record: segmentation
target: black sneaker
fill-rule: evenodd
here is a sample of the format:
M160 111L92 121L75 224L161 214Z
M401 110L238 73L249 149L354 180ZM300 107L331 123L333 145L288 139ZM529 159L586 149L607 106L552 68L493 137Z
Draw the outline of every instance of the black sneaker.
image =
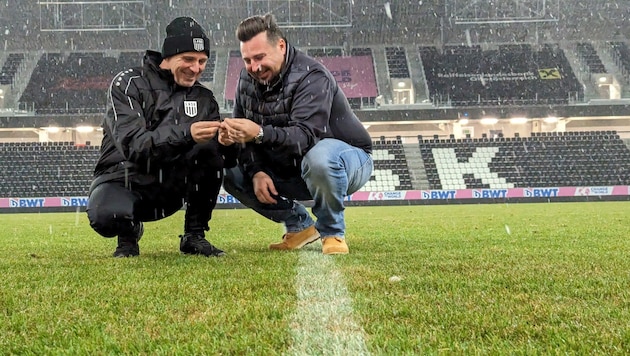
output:
M118 245L114 253L113 252L113 257L133 257L139 255L139 247L138 242L141 238L144 231L142 221L134 227L133 235L129 236L118 236Z
M217 257L224 256L225 252L213 246L210 242L206 240L203 233L198 233L194 232L192 233L185 233L184 235L180 235L180 251L185 254L193 254L197 255L200 254L208 257L212 256Z

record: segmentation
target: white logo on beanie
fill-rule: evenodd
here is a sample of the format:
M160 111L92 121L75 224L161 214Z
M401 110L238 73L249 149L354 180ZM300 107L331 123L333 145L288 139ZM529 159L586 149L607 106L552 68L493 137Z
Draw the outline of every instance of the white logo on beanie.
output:
M201 38L193 38L193 46L196 51L203 51L204 49L204 40Z

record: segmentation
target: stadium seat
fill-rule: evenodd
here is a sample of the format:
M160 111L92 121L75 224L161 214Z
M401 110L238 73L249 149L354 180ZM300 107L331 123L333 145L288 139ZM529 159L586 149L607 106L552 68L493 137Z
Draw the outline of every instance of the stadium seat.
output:
M628 174L630 163L630 151L621 139L604 131L596 131L578 136L573 134L563 135L545 132L522 138L522 142L480 141L455 140L452 152L437 146L431 141L419 140L419 147L431 189L460 189L528 187L590 186L605 185L629 185ZM466 183L464 188L455 188L462 179ZM574 141L573 137L582 137L581 141Z

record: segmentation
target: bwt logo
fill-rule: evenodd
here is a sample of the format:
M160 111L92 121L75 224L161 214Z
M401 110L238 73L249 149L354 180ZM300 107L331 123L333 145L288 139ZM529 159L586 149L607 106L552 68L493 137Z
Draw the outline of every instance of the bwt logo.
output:
M430 191L422 191L422 199L428 199L426 200L437 199L454 199L455 197L456 191L454 190L434 190Z
M62 198L61 201L61 206L68 207L80 207L87 206L88 201L88 197L73 197L71 198Z
M220 204L236 204L240 202L234 197L230 195L222 194L220 194L217 198L217 202Z
M25 199L10 199L9 202L9 206L13 208L24 207L44 207L45 203L44 205L45 199L43 198L27 198Z
M484 189L480 190L473 190L473 198L506 198L507 196L507 189Z
M525 197L558 197L559 189L560 188L537 188L529 189L527 188L523 190L523 193Z

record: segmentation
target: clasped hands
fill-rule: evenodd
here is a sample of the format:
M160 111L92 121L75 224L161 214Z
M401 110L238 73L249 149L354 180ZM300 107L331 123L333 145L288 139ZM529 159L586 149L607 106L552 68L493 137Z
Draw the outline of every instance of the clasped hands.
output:
M240 118L227 118L222 121L202 121L196 122L191 125L191 134L196 143L201 143L208 142L218 134L218 140L221 145L228 146L237 143L243 143L253 141L260 131L260 126L251 120ZM272 179L267 173L260 171L255 174L253 178L254 193L259 201L264 204L277 204L278 192Z
M260 125L248 119L240 118L227 118L222 121L202 121L196 122L191 125L191 134L195 142L200 143L205 143L211 140L218 134L218 141L223 145L228 146L237 143L244 143L253 141L260 131Z

